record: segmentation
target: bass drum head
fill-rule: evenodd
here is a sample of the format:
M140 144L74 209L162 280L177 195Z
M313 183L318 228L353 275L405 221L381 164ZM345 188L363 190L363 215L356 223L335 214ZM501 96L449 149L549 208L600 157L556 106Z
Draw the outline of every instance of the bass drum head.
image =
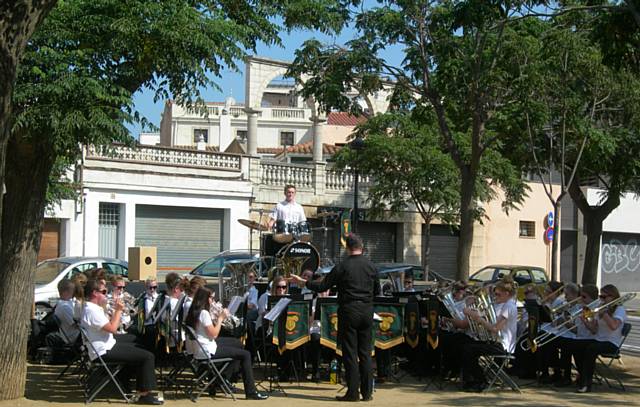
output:
M303 242L294 242L284 247L278 252L277 257L281 260L291 260L297 258L306 258L299 271L301 272L308 269L314 272L316 271L319 265L320 257L316 248L309 243Z

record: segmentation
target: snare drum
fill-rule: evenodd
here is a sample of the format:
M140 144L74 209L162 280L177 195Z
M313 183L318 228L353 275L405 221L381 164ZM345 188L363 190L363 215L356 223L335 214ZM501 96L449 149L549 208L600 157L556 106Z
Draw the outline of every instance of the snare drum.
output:
M287 243L292 242L295 230L295 224L291 223L285 223L285 221L279 218L274 225L273 238L276 242L281 243Z
M294 234L295 240L305 242L309 242L312 240L311 236L311 232L309 223L305 221L301 222L300 222L295 225L295 236Z

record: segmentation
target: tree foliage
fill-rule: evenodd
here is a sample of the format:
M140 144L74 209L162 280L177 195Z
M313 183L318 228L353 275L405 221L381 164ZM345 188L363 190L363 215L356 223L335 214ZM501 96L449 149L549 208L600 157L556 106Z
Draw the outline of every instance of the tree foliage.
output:
M82 146L89 144L108 144L114 141L132 142L124 124L134 121L146 122L135 110L132 99L135 92L145 89L154 92L156 98L171 98L180 104L193 105L199 103L200 89L214 85L224 66L231 69L260 43L280 45L280 31L307 28L330 32L341 27L348 16L349 1L331 0L246 1L242 0L162 0L64 0L59 2L29 42L18 71L13 100L13 124L7 147L6 193L3 203L0 256L0 324L6 328L0 336L2 347L0 358L6 368L0 372L0 383L11 383L10 390L0 394L1 398L17 398L23 395L26 354L24 346L33 293L33 277L47 196L52 197L51 175L58 175L67 164L74 164L80 156Z
M521 94L529 93L538 78L532 64L523 64L529 57L531 47L539 47L537 25L523 18L524 8L536 2L437 1L412 0L408 1L380 1L378 6L360 11L354 19L358 37L343 45L324 45L315 40L308 41L298 53L288 75L299 78L306 73L302 94L314 98L326 112L332 109L360 111L359 102L347 96L353 88L364 95L373 93L392 83L394 90L391 103L417 112L432 115L439 139L439 144L450 156L457 169L460 182L460 235L458 251L458 278L467 278L474 222L477 218L478 200L491 197L480 193L492 187L502 188L505 194L504 208L508 209L521 200L526 188L520 177L520 171L504 154L504 150L521 145L525 127ZM402 60L397 64L384 58L384 52L390 47L401 48Z

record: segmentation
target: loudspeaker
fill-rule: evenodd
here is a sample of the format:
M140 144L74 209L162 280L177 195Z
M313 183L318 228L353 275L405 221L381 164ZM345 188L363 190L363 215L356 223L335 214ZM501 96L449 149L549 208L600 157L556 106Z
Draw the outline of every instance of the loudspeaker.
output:
M157 247L130 247L128 250L128 263L129 267L128 274L128 279L131 281L140 281L145 280L149 277L156 277L157 271Z

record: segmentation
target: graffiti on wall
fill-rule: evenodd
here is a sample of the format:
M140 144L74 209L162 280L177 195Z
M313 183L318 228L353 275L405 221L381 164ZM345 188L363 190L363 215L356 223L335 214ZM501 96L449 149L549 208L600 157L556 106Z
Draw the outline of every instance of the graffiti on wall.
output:
M614 239L610 240L602 246L602 271L607 274L630 273L640 272L640 244L636 239L632 238L625 241Z

